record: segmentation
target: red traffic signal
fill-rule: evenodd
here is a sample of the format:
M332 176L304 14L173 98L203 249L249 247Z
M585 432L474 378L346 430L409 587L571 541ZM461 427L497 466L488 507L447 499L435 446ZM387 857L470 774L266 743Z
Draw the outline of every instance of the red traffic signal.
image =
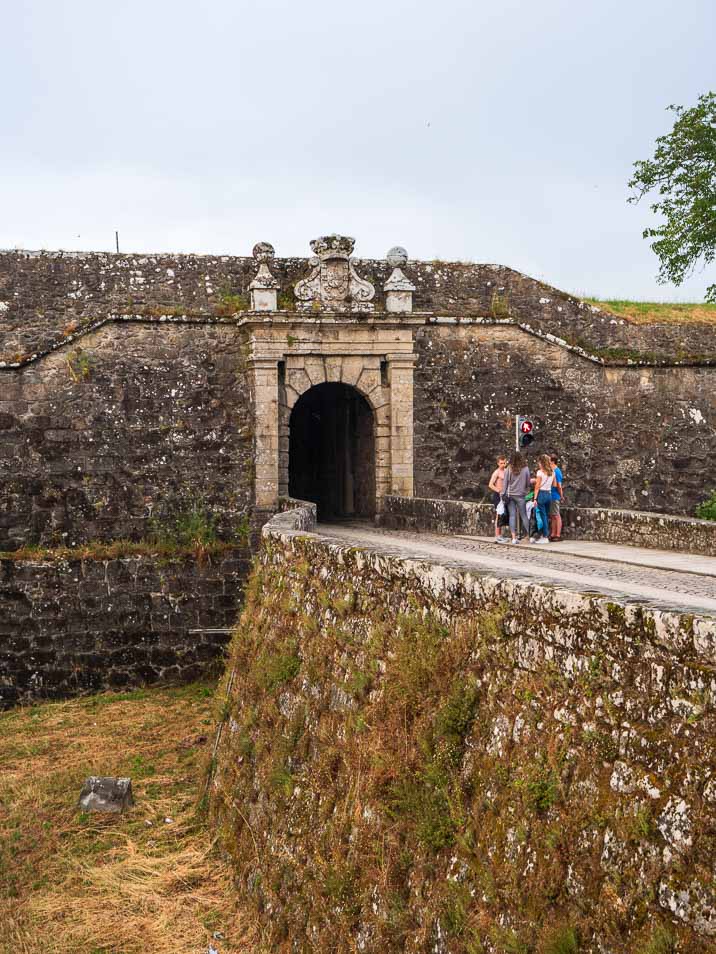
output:
M535 422L526 416L516 415L516 449L527 447L534 441Z

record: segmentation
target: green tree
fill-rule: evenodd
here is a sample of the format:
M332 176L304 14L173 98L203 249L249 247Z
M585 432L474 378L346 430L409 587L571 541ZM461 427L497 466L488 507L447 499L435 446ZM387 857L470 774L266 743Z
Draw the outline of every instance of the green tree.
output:
M667 135L657 138L654 158L634 163L635 172L628 185L635 191L628 201L634 203L654 191L657 199L649 208L664 219L660 227L644 229L643 237L656 239L650 244L660 261L658 282L680 284L692 272L700 259L705 266L711 264L716 254L716 93L710 92L700 97L696 106L689 108L672 105L667 108L677 116L672 131ZM707 287L706 300L716 302L716 283Z

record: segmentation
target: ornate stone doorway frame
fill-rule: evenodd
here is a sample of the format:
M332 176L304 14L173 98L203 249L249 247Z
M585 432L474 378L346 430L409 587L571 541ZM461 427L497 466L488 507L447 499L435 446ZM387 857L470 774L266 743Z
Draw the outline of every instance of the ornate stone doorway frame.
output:
M239 324L249 333L249 360L253 370L253 391L255 430L255 504L260 509L275 509L280 498L288 495L289 423L291 411L299 397L315 385L327 382L341 382L355 387L367 400L375 416L376 506L380 511L382 498L389 494L413 496L413 380L415 360L414 333L416 327L424 324L426 316L421 314L355 313L320 314L316 317L290 312L256 313L244 314Z

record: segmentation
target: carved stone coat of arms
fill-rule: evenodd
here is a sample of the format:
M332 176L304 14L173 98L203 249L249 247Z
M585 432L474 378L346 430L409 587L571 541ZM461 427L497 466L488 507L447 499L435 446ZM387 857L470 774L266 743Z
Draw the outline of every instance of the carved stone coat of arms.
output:
M336 235L330 235L313 240L310 244L315 256L310 260L311 272L308 277L298 282L294 289L298 310L309 311L317 309L337 312L356 311L368 312L373 311L374 285L359 276L355 270L351 257L355 242L353 238Z

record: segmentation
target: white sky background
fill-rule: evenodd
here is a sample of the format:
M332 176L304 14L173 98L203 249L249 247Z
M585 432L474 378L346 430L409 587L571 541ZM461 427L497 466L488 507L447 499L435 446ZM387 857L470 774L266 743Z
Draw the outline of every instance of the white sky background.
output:
M120 4L101 0L4 0L0 54L0 247L112 250L118 228L121 250L248 254L256 240L272 241L279 255L306 255L310 238L333 231L357 237L356 255L381 258L392 244L405 244L412 258L469 260L510 265L569 291L605 297L698 301L715 275L701 271L679 289L655 283L658 262L640 232L653 220L646 204L626 205L632 162L652 156L654 139L673 126L667 104L694 105L699 95L716 87L716 3L712 0L440 0L362 0L348 4L343 0L124 0Z

